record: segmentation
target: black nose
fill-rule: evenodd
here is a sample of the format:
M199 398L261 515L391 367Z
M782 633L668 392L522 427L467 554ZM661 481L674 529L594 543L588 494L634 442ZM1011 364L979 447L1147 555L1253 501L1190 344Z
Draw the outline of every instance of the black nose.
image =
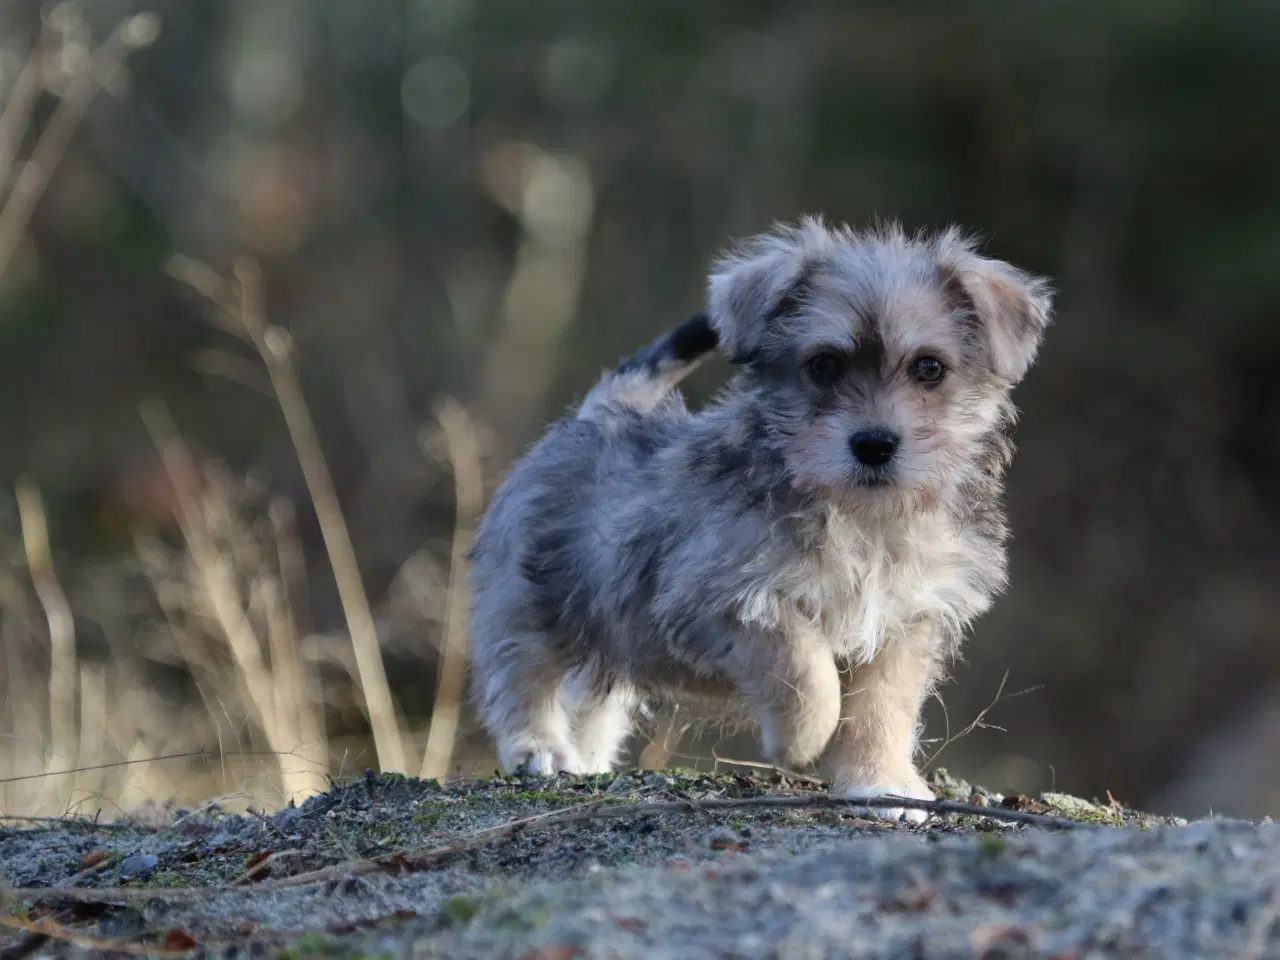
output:
M899 439L897 435L885 429L877 429L858 432L851 437L850 444L854 456L861 464L871 467L881 467L892 459L899 445Z

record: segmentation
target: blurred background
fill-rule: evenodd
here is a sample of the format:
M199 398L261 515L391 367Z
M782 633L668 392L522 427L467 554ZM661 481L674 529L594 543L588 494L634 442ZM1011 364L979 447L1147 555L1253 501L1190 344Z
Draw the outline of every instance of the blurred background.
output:
M513 458L608 365L699 308L707 261L729 241L808 211L855 223L894 216L913 228L959 222L987 237L987 252L1056 279L1060 311L1038 365L1020 388L1020 451L1010 475L1011 590L977 626L963 663L930 709L928 758L1002 791L1062 790L1185 815L1280 812L1280 397L1271 363L1280 351L1280 118L1273 79L1280 6L1263 0L1159 0L921 3L622 0L85 0L78 4L4 0L0 27L0 814L117 811L148 802L278 804L374 766L436 776L492 771L493 751L458 698L464 634L458 581L473 519ZM662 727L637 761L697 765L758 758L749 740L681 742L678 729ZM717 363L700 370L689 392L705 399L727 372Z

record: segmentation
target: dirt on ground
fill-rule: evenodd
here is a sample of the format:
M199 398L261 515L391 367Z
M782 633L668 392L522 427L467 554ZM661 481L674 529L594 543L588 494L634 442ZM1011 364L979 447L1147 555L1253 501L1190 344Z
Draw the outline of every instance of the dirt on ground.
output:
M218 809L160 810L114 823L74 820L40 823L0 820L0 957L123 956L437 957L572 960L576 958L1015 958L1280 958L1280 826L1218 819L1187 823L1057 794L1003 797L935 772L932 786L948 807L920 826L879 822L829 800L821 783L774 774L748 775L666 771L579 778L471 780L443 783L372 774L271 814L230 815Z

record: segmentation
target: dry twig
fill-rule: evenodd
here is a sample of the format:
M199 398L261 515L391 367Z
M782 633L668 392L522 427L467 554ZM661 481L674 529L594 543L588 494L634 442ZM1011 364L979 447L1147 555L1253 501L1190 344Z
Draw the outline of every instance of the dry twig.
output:
M992 709L999 703L1017 698L1041 689L1041 685L1032 686L1007 695L1003 694L1010 674L1006 669L999 684L995 695L991 702L979 712L971 723L953 736L950 732L950 719L944 702L939 695L937 699L943 711L946 730L941 744L927 759L922 765L921 770L929 770L947 747L979 729L991 729L1003 731L1003 728L984 722Z

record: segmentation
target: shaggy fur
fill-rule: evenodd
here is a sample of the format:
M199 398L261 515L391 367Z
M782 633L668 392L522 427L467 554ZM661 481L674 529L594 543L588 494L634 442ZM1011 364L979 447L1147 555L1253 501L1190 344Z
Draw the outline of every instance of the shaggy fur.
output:
M708 309L599 381L574 415L557 422L508 475L479 527L472 562L471 653L476 697L505 769L542 773L604 771L615 761L641 706L655 696L689 697L749 713L758 723L764 752L789 768L819 760L839 794L930 796L913 763L920 707L969 625L1004 586L1006 529L1001 507L1002 477L1012 452L1010 392L1033 361L1051 310L1047 283L982 255L957 231L909 238L896 226L860 233L808 219L751 240L716 263L708 283ZM674 386L717 343L740 369L715 403L691 414Z

